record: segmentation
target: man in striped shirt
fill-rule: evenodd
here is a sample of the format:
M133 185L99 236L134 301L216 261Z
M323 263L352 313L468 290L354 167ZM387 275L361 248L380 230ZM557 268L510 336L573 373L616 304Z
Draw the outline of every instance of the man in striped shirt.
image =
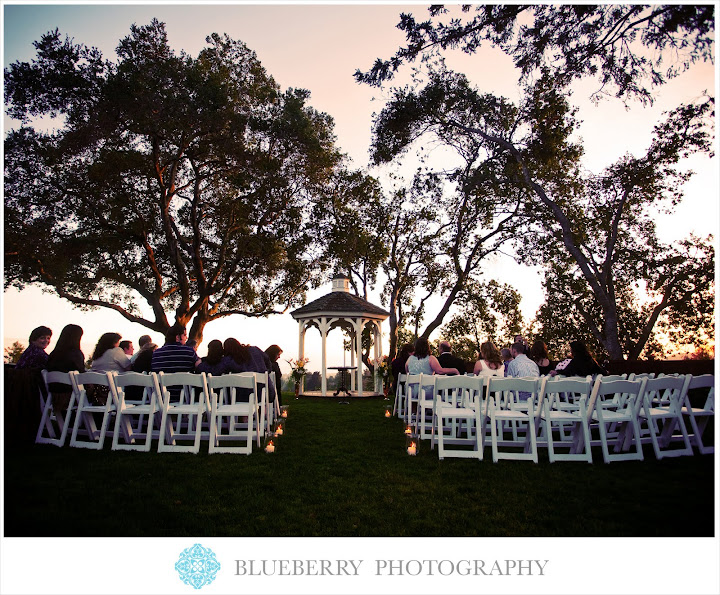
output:
M192 347L185 345L187 338L187 332L185 326L175 323L168 331L165 335L165 345L155 350L152 355L151 369L154 373L162 371L167 373L182 372L192 372L201 361L196 352Z

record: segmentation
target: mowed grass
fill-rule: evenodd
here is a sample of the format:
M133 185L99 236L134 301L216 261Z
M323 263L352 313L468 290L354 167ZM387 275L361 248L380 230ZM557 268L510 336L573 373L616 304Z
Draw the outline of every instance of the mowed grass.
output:
M290 405L285 434L276 440L276 452L270 455L258 449L251 455L207 454L207 444L199 455L110 451L110 439L102 451L40 445L5 450L5 536L20 536L545 536L549 537L610 536L713 536L714 523L714 456L708 455L656 460L650 447L645 448L646 460L603 464L600 449L594 452L595 463L565 462L549 463L543 448L539 464L523 461L501 461L494 465L488 445L483 461L456 459L440 460L425 440L417 457L407 456L402 421L382 415L393 403L379 398L353 399L345 406L336 399L304 398L297 400L287 395L284 402ZM683 514L666 514L670 511L692 510L693 523Z

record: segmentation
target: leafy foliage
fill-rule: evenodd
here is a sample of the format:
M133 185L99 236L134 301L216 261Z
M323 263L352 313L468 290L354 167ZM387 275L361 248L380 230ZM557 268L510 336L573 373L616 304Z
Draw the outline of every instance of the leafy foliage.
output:
M429 19L419 20L407 13L401 14L398 28L405 32L407 43L390 60L377 59L369 72L355 71L357 81L378 86L390 80L403 64L418 60L429 61L448 50L456 49L474 55L484 44L499 47L512 58L523 81L544 67L551 67L555 77L565 85L579 77L595 77L600 85L593 95L594 100L610 94L627 99L636 98L646 103L653 103L652 89L675 77L694 63L713 59L714 5L632 5L628 4L574 5L559 3L548 5L465 5L461 7L429 6Z
M625 156L600 175L587 174L581 170L582 145L573 138L579 122L561 81L545 68L538 79L524 87L522 102L516 107L504 99L476 92L464 76L431 66L425 86L396 90L375 121L373 155L377 162L385 162L403 154L421 140L439 139L442 144L481 148L472 167L473 190L493 194L495 203L513 213L507 229L523 224L522 231L514 236L518 259L529 264L541 264L547 268L546 290L553 295L542 319L542 334L547 336L550 312L575 312L568 326L560 323L561 330L589 333L611 359L637 358L646 346L658 346L651 333L663 313L666 317L666 329L683 326L686 331L672 331L678 335L695 332L701 326L711 334L709 320L712 254L708 244L700 249L692 239L678 247L663 246L655 236L654 212L659 208L670 209L682 198L682 186L691 174L677 168L682 159L695 152L712 154L712 129L708 122L715 103L710 97L675 109L656 127L653 140L644 157ZM648 293L644 301L631 289L635 283ZM686 306L692 295L700 303L692 314ZM694 245L703 254L695 260L687 256Z
M4 363L9 364L16 364L19 360L22 354L25 350L25 347L19 341L15 341L12 345L4 349Z
M314 237L307 216L307 206L324 198L325 185L343 159L334 146L332 118L307 106L308 91L297 89L282 91L246 45L213 33L196 59L169 48L164 25L154 19L148 26L132 26L130 34L119 42L117 63L103 61L98 51L61 39L58 30L47 34L37 43L38 57L31 63L14 63L6 71L5 96L9 114L25 124L7 135L5 149L6 275L11 286L39 283L81 307L109 307L130 320L161 332L169 328L168 311L184 325L193 320L190 337L200 340L206 323L231 314L262 316L299 304L323 264L313 252ZM45 133L33 125L33 116L57 116L57 129ZM153 312L147 319L142 307Z

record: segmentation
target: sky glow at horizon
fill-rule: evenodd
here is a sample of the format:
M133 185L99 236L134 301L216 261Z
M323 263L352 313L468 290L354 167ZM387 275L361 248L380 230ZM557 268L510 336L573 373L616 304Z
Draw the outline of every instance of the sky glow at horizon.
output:
M245 42L283 89L293 87L311 90L309 105L334 117L339 147L350 155L356 167L366 166L372 113L381 109L382 92L354 82L352 75L356 68L367 69L377 57L389 57L405 39L396 26L401 11L419 14L427 7L418 5L216 5L208 6L159 4L155 5L4 5L4 68L14 61L29 61L36 53L31 43L56 27L79 43L100 48L105 59L115 59L114 47L127 34L131 24L145 25L154 17L165 23L170 44L178 54L182 49L194 57L205 44L205 36L217 32ZM638 153L646 148L653 125L662 113L681 101L699 97L703 89L716 89L715 65L699 64L683 76L659 89L656 105L648 109L634 104L629 112L617 100L605 99L597 108L586 101L594 82L585 80L575 88L573 99L581 108L578 117L584 121L580 134L586 140L585 166L596 174L626 152ZM88 356L102 332L115 331L137 344L138 337L149 332L141 325L130 323L114 312L99 310L87 313L74 308L68 302L31 288L21 292L11 289L3 294L3 335L5 347L17 339L25 345L31 329L44 323L54 331L50 351L63 326L71 322L81 325L85 331L82 346ZM658 217L658 234L669 242L686 236L693 229L698 235L718 234L718 159L694 157L687 161L698 174L686 186L686 198L673 217ZM297 357L298 341L297 323L287 314L269 319L247 320L235 315L206 325L201 356L209 340L233 337L264 349L273 342L285 349L280 361L284 374L290 371L284 360ZM470 57L456 53L448 58L449 65L466 74L481 90L518 98L517 76L508 57L495 49ZM523 293L523 312L529 320L542 301L538 272L503 258L488 264L486 277L513 284ZM310 331L305 344L311 372L320 368L320 336ZM327 366L340 365L344 359L338 330L329 336ZM330 291L330 278L325 286L308 294L308 302ZM379 286L369 296L370 301L383 307ZM149 331L155 343L162 344L160 333ZM13 124L4 116L4 129Z

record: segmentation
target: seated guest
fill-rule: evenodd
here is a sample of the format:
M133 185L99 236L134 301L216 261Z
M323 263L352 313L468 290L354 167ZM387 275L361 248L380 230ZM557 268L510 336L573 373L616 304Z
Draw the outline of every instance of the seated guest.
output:
M429 375L436 374L459 374L459 370L456 367L448 368L441 366L437 358L431 354L431 349L427 339L421 337L416 340L414 353L408 358L405 368L406 373L411 374L425 374Z
M64 372L76 371L85 372L85 357L80 348L80 341L84 331L79 325L69 324L63 328L53 351L49 354L46 370ZM61 413L67 410L72 392L69 386L59 383L50 383L49 388L53 398L53 410Z
M207 349L207 355L203 357L200 364L196 368L196 372L200 373L204 372L217 376L223 373L221 365L224 354L222 342L216 339L209 341Z
M466 365L465 361L457 357L451 353L452 349L450 343L447 341L441 341L438 348L439 350L438 361L440 365L446 368L456 368L459 374L466 374Z
M480 347L480 357L474 366L473 372L477 376L482 376L487 377L494 376L505 377L505 367L502 360L501 353L493 343L489 341L484 343Z
M111 332L102 334L99 339L92 356L92 363L90 371L103 373L110 371L123 372L129 370L131 366L130 359L119 345L121 337L118 333Z
M165 333L165 344L152 352L151 367L151 371L156 372L162 371L167 373L184 372L189 372L194 371L201 361L196 352L193 348L185 345L187 338L186 326L176 323Z
M269 359L265 353L256 346L243 345L233 338L227 338L223 345L224 355L221 364L221 369L226 373L256 372L259 373L272 372L272 367ZM275 395L274 384L272 380L272 376L269 376L270 387L269 395Z
M572 358L568 364L561 369L556 368L549 373L553 376L559 374L566 376L582 376L602 374L608 373L600 366L589 352L584 342L577 340L569 343Z
M134 347L132 341L126 340L122 340L124 341L120 341L119 346L132 362L132 357L134 353Z
M282 374L278 361L283 351L278 345L270 345L265 351L266 354L271 364L274 378L274 382L277 392L278 405L282 406L281 399Z
M538 365L525 355L525 344L516 341L511 347L511 353L513 357L512 361L508 365L508 372L507 376L519 378L520 377L537 377L540 375Z
M504 367L505 376L508 376L507 371L509 363L513 360L511 350L507 348L503 348L500 352Z
M414 346L410 343L403 345L399 353L391 362L391 370L393 378L392 390L393 394L397 394L397 385L399 374L405 374L405 365L408 359L414 352Z
M15 367L16 369L31 368L42 369L46 367L48 356L45 350L51 342L52 330L45 326L40 326L32 330L29 339L29 346L22 354Z
M152 371L152 358L153 352L159 347L151 341L150 342L144 343L140 351L135 354L133 359L131 359L131 365L132 371L140 373L148 373Z
M112 332L102 334L98 342L92 356L92 362L90 371L103 373L113 371L121 373L130 370L131 366L130 359L120 346L121 334ZM86 385L86 392L89 399L93 404L101 405L106 403L109 390L105 385Z
M549 356L546 344L541 340L536 340L530 350L530 357L538 366L539 371L541 375L546 375L553 369L553 365L549 358Z
M152 343L152 338L148 335L143 335L138 339L138 343L140 351L134 353L131 358L131 362L134 363L137 358L145 345Z

